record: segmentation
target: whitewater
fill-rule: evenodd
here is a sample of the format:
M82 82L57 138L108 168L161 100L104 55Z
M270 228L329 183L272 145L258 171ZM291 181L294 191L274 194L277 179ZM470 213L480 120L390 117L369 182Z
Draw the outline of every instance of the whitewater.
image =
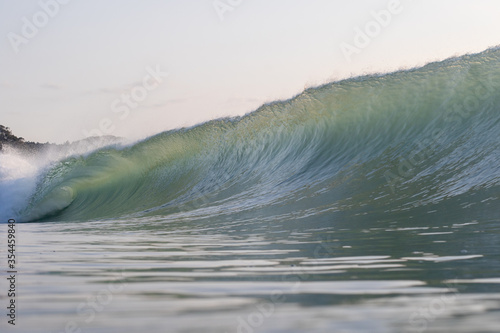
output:
M85 332L133 332L145 329L160 331L167 319L173 332L407 332L497 332L500 294L500 49L494 48L478 54L466 55L408 70L352 78L308 89L290 100L272 102L245 116L215 120L192 127L167 131L132 144L102 143L95 147L28 157L11 149L0 154L0 216L3 223L14 217L18 223L23 276L20 321L31 332L60 332L69 321ZM2 242L7 238L2 228Z

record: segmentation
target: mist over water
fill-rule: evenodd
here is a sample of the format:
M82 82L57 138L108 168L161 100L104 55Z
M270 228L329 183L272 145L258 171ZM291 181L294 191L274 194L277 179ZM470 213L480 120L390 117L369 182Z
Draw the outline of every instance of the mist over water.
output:
M17 199L9 202L1 211L28 223L19 224L23 278L22 325L31 332L63 331L68 321L88 332L160 331L166 327L178 332L418 332L496 332L500 305L500 222L499 217L500 153L500 49L491 49L484 52L385 75L358 77L307 90L290 100L268 104L244 117L216 120L191 128L165 132L129 146L106 146L83 154L70 153L40 164L23 164L12 154L1 155L2 189L15 189Z

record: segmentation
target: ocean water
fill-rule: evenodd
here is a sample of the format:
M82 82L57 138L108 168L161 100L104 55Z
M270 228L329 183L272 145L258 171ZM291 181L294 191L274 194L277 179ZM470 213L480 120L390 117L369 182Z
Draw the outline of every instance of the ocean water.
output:
M134 144L88 147L85 151L57 153L37 158L9 150L0 155L0 218L16 218L18 307L16 328L9 326L4 314L0 328L25 332L479 332L500 332L500 48L399 72L354 78L309 89L289 100L270 103L243 117L216 120L191 128L165 132ZM0 301L7 305L7 272L3 270ZM2 252L6 251L7 227L0 229Z

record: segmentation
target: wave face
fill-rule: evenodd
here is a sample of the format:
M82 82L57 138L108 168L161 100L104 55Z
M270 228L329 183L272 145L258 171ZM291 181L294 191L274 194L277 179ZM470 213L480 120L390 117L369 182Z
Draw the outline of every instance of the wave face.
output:
M253 218L270 221L313 220L331 224L334 219L353 219L365 215L378 219L425 217L431 213L444 218L497 218L499 209L500 157L500 49L491 49L481 53L429 64L421 68L381 75L359 77L309 89L292 99L268 104L243 117L216 120L192 128L165 132L125 148L101 148L85 156L74 156L57 162L41 174L29 202L18 214L22 221L76 221L156 216L190 219L216 218L220 221Z

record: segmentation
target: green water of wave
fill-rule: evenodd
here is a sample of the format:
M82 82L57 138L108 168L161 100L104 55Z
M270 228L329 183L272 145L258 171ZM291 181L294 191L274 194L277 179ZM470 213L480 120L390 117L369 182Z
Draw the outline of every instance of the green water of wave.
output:
M268 104L243 117L216 120L191 128L165 132L125 148L104 148L86 156L76 156L57 163L42 175L28 206L20 214L24 221L51 220L87 220L160 215L203 217L238 214L267 218L292 212L329 219L331 214L346 213L353 215L365 213L408 214L453 202L453 207L463 207L462 203L498 202L500 180L499 153L500 111L500 49L491 49L479 54L465 56L427 65L421 68L381 75L359 77L309 89L289 100Z

